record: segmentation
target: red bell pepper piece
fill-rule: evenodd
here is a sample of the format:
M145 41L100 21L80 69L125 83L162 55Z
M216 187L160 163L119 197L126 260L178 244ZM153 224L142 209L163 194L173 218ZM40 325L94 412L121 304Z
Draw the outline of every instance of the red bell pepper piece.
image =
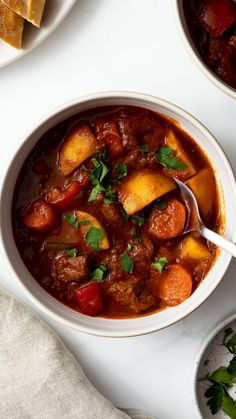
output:
M193 8L200 23L205 30L210 33L211 36L215 37L219 37L235 23L236 23L236 5L230 0L194 0L193 3Z
M87 174L80 179L82 180L76 180L71 183L65 190L61 190L60 188L53 188L48 194L46 200L51 204L58 206L58 207L63 209L67 207L73 203L73 201L78 194L82 191L83 187L87 186L89 182L89 178Z
M75 299L78 304L80 309L82 313L90 316L94 316L98 314L102 311L103 307L103 303L100 284L96 282L90 282L89 284L77 290L75 294Z

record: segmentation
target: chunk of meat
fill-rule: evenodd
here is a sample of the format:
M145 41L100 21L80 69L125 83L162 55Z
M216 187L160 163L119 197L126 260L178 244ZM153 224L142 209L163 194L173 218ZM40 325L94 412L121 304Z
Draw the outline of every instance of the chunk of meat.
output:
M118 208L115 204L111 204L109 205L103 204L101 208L101 210L107 222L110 223L119 224L123 222L123 221L122 217Z
M99 283L94 282L90 282L90 283L83 287L77 290L75 294L75 299L82 313L90 316L94 316L99 314L103 309L103 301L101 293L101 287Z
M57 206L58 207L63 209L74 204L74 201L76 197L83 189L83 188L89 184L89 179L88 175L86 175L80 180L76 180L74 181L68 186L63 190L57 187L52 189L51 190L48 194L46 198L47 202Z
M52 230L58 225L59 219L56 209L54 208L42 199L39 199L34 202L31 205L23 215L22 218L23 223L29 228L35 230L45 232Z
M172 306L178 305L188 298L191 294L192 290L192 278L189 272L182 266L178 264L171 264L173 265L168 265L165 271L159 274L159 279L156 283L156 291L158 295L167 305Z
M119 132L117 124L113 121L104 120L103 118L97 118L94 122L94 126L96 134L98 141L105 143L108 148L109 154L111 158L115 158L123 154L124 150L124 146L123 145L121 136Z
M198 283L202 281L210 269L212 265L214 259L213 256L201 260L195 267L193 273L193 277L195 282Z
M143 281L138 278L134 276L131 276L125 280L114 282L110 287L108 292L116 302L120 303L121 305L129 307L132 310L136 312L140 312L145 310L151 307L155 304L155 298L147 291Z
M151 214L148 226L148 230L151 235L158 239L162 239L164 240L171 239L176 237L182 233L184 229L186 218L186 211L184 205L176 199L171 199L167 204L166 208L162 210L158 209L154 209Z
M57 256L52 259L51 266L51 274L53 278L63 282L80 281L88 276L89 271L88 268L88 255L83 255L75 257L70 257L65 254L58 257Z
M228 0L192 0L193 8L198 19L203 28L214 37L219 37L231 27L236 21L236 6L232 1Z

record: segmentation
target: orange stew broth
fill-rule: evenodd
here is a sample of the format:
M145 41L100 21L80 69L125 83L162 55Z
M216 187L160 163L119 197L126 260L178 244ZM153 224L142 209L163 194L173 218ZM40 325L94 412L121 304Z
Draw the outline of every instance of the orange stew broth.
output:
M25 161L18 178L15 188L12 209L12 219L15 241L24 264L35 279L45 290L62 303L85 314L114 318L123 318L143 316L182 302L181 297L176 299L168 296L168 288L173 293L172 284L175 279L170 279L171 285L160 286L162 279L171 274L172 266L179 265L192 283L190 295L205 277L217 257L216 248L195 233L191 234L196 242L202 244L208 253L207 257L197 260L191 257L182 257L181 244L186 237L182 232L175 237L168 239L155 237L150 227L150 219L155 211L167 211L158 207L158 201L154 200L134 215L144 217L144 224L140 225L135 217L124 218L119 189L129 176L140 171L151 170L165 175L169 179L174 176L184 181L189 180L188 169L170 170L161 165L155 154L156 150L167 146L167 133L172 130L196 170L195 176L205 168L209 169L210 176L215 180L211 184L211 210L204 222L210 229L219 230L219 202L214 173L209 161L196 142L174 121L163 115L141 108L125 106L121 107L110 106L96 109L75 115L51 129L42 136ZM60 155L62 144L72 131L84 124L91 130L97 140L97 151L87 159L68 175L64 176L60 167ZM88 202L92 187L89 178L94 167L92 159L98 151L107 153L100 158L109 169L107 177L117 180L117 170L113 168L118 163L125 163L129 174L111 185L118 197L116 202L108 205L104 203L104 192L100 193L94 201ZM75 228L64 218L66 213L75 215L75 209L94 216L100 223L108 238L110 248L95 250L87 243L82 226ZM32 221L32 205L39 200L35 222L38 222L41 202L45 202L55 212L56 222L44 230L36 229L29 225L29 213ZM49 197L51 192L55 187L65 191L72 183L81 179L85 180L80 192L74 197L70 198L63 208L50 202ZM184 206L177 188L164 195L164 205L168 208L169 202L178 201ZM101 282L91 278L91 274L101 264L108 269ZM96 284L85 297L86 302L92 294L89 311L84 306L83 296L77 292L91 284ZM121 260L125 252L133 263L133 272L124 272ZM116 128L116 133L121 147L116 156L117 144L113 150L114 138L109 130L111 126ZM161 272L152 264L162 257L168 259ZM69 256L65 249L76 249L77 255ZM148 152L140 151L140 146L148 146ZM210 199L206 194L205 199ZM183 300L189 296L185 295Z

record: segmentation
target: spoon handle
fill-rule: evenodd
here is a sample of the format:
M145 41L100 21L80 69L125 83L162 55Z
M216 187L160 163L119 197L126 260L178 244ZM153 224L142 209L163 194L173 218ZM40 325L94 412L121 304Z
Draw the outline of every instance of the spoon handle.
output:
M201 235L206 239L210 241L222 249L226 251L232 255L232 256L236 257L236 245L232 243L213 231L205 227L202 227L200 231Z

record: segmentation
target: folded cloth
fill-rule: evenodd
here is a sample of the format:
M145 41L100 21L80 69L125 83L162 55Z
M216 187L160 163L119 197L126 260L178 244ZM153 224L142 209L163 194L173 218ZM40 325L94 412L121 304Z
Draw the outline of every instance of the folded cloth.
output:
M131 410L122 411L117 409L93 387L84 374L79 364L56 335L27 308L10 296L0 291L0 363L1 367L0 378L0 418L9 419L17 418L24 419L38 418L49 419L73 418L86 419L123 419L127 418L146 419L154 419L153 417L139 411Z

